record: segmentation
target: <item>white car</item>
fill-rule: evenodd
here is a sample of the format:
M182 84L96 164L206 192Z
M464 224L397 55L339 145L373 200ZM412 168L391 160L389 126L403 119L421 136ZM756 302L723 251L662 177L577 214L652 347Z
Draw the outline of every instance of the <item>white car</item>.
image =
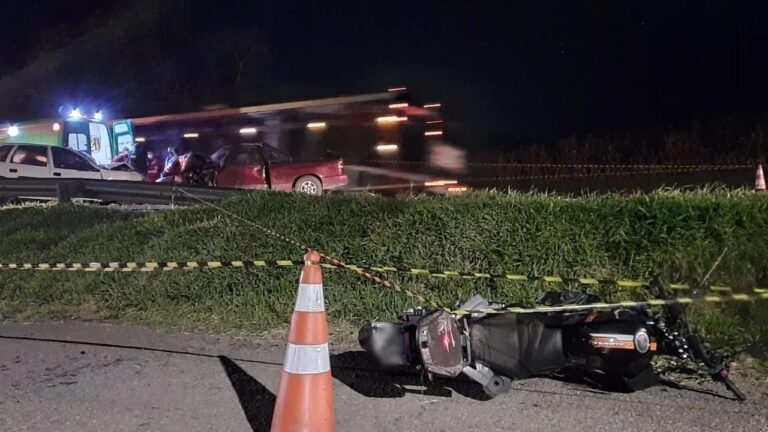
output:
M124 164L111 165L107 168L100 167L91 159L79 152L68 148L56 146L19 143L0 145L0 178L69 178L132 181L143 181L144 177Z

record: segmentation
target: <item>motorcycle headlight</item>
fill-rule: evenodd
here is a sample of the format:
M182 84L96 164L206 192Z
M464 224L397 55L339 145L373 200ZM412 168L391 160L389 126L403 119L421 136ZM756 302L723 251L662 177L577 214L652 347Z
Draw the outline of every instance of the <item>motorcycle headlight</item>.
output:
M650 337L645 329L640 329L634 336L634 345L637 352L643 354L649 351L650 345Z

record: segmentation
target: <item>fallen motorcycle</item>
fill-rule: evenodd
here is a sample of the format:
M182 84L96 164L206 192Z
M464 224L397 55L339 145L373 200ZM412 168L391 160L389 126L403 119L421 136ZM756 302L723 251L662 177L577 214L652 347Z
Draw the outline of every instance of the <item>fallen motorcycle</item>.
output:
M594 383L618 383L630 390L641 390L660 382L651 365L654 356L663 355L689 360L715 381L723 383L738 401L744 401L746 396L729 380L729 360L711 351L691 329L686 317L684 304L669 302L656 317L645 306L633 306L601 311L590 309L544 312L488 314L484 313L452 314L443 310L412 309L405 312L400 323L372 322L362 327L359 333L359 344L384 366L412 367L426 372L429 376L456 377L462 373L481 385L487 395L494 397L510 390L512 380L543 375L577 374ZM547 292L540 296L538 303L547 306L594 304L597 299L590 294L571 292ZM503 304L490 303L480 296L475 296L458 308L471 311L490 308L504 308ZM668 299L674 298L674 294L660 286L659 295Z

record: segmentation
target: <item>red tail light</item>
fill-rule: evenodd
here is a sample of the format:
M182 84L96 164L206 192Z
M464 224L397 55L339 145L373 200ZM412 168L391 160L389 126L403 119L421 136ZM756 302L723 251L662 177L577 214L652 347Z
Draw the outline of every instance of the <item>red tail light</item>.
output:
M441 335L441 339L442 345L446 352L450 351L450 335L447 333L445 333Z
M339 172L342 172L344 167L344 162L343 160L339 160L338 165Z
M445 332L441 332L439 336L441 340L442 345L446 352L450 352L451 348L455 347L455 341L452 333L450 329L446 329Z

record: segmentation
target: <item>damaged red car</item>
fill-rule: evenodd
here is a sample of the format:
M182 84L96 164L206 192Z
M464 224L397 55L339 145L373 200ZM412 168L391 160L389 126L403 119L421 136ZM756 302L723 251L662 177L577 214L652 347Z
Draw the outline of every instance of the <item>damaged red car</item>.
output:
M166 167L161 178L156 181L164 183L179 183L202 184L211 186L263 190L294 191L314 195L322 195L324 191L340 188L348 184L348 179L344 172L343 160L339 159L326 161L294 162L290 156L268 144L255 143L223 146L211 155L210 159L204 161L202 156L190 153L180 156Z

